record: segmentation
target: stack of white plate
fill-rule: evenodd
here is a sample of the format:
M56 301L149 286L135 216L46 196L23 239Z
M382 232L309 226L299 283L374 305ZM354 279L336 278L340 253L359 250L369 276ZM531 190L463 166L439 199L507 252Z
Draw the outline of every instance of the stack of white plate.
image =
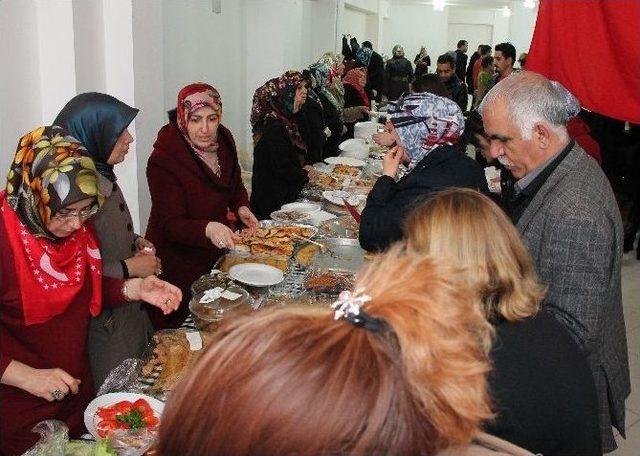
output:
M365 122L359 122L355 124L354 129L354 138L358 138L363 139L370 142L373 134L377 133L379 127L383 126L377 122L369 121Z
M353 138L342 142L339 146L340 152L341 150L340 157L349 157L363 160L367 158L369 154L369 146L364 139L358 138Z

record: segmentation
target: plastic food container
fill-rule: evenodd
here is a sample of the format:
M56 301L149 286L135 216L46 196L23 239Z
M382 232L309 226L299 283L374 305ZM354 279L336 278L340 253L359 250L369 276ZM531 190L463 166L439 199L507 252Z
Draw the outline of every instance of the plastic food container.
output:
M190 301L189 306L196 327L199 331L206 332L210 332L215 331L225 316L232 310L244 308L250 309L250 297L247 291L237 286L230 286L226 291L240 295L235 299L228 299L224 297L220 297L210 302L200 302L207 292L204 292L197 295Z

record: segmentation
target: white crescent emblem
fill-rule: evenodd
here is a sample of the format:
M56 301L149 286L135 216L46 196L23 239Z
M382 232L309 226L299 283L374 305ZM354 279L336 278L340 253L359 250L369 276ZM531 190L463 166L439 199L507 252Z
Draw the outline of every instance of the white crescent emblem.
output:
M49 275L57 280L65 282L69 280L67 276L63 273L54 270L51 264L50 260L49 255L45 253L42 256L40 260L40 268Z
M101 257L99 249L92 249L88 247L87 248L88 255L95 259L101 259Z

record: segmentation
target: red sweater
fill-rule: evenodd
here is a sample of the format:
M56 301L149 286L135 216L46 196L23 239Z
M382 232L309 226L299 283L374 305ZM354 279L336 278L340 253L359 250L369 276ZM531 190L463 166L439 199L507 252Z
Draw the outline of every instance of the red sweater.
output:
M224 253L212 244L205 234L206 225L212 221L227 224L227 209L235 213L241 206L248 206L248 196L242 180L234 142L230 132L221 125L218 131L219 145L218 156L222 177L217 177L190 149L174 123L169 123L160 130L147 166L147 177L151 195L152 205L146 236L155 246L162 263L163 279L179 287L183 294L182 304L176 312L166 316L155 308L150 308L150 317L156 329L179 327L187 315L191 284L200 276L210 271L216 261Z
M91 283L89 279L65 312L42 324L25 325L23 316L21 295L18 287L13 254L7 238L4 221L0 212L0 329L0 377L14 359L36 369L60 368L81 381L78 394L69 394L63 400L50 402L12 386L0 385L0 452L6 456L21 454L37 442L39 435L30 432L34 425L45 419L56 419L64 421L69 427L71 436L75 437L85 432L83 421L84 410L94 396L93 384L87 355L86 344L90 316L88 303L91 295ZM121 294L122 280L103 277L103 305L110 306L122 303L123 298Z

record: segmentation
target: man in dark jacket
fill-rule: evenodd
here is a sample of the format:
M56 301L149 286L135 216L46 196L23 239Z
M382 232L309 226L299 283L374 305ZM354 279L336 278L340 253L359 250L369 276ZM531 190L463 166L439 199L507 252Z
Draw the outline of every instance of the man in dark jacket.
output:
M457 44L457 50L455 51L456 59L455 63L456 67L456 75L461 81L465 81L465 76L467 65L467 61L468 57L466 53L468 49L468 44L466 40L460 40Z
M481 53L481 49L483 45L479 45L478 50L473 53L470 58L466 71L465 79L469 94L473 94L473 91L475 87L475 84L473 76L474 65L476 61L482 57Z
M464 113L467 109L468 95L466 85L456 74L456 65L453 57L449 54L442 54L438 59L436 72L447 88L449 92L449 98L456 102Z
M367 82L365 89L372 99L374 99L378 102L380 102L384 85L384 62L381 55L373 50L372 43L369 41L364 41L361 46L371 49L372 51L371 57L368 65Z

